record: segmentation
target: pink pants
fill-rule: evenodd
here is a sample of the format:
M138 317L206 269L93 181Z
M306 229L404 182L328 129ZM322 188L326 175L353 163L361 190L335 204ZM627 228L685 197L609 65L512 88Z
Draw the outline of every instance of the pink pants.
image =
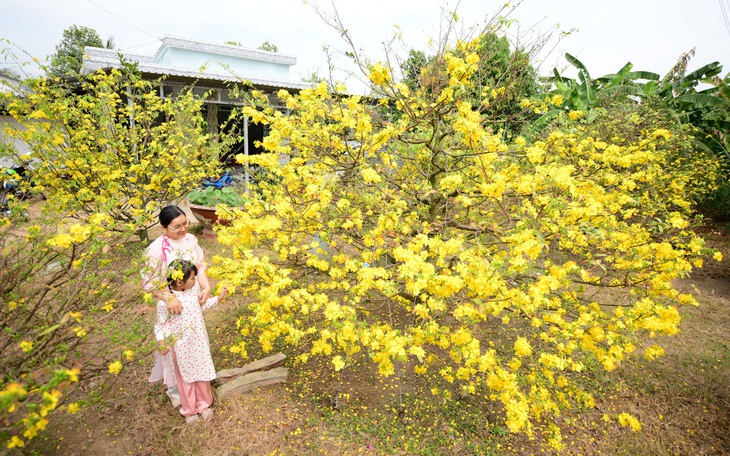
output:
M179 412L186 417L195 415L200 413L211 406L213 402L213 397L210 384L210 381L198 381L190 383L185 383L180 372L174 351L173 349L173 365L176 379L182 405Z

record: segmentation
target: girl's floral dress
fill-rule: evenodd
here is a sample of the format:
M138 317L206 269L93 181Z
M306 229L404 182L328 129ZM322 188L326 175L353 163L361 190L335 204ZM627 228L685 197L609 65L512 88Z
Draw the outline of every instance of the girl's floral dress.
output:
M182 291L172 291L182 303L182 312L178 315L170 314L164 301L157 302L157 321L154 327L156 339L167 341L169 346L174 346L174 350L180 372L185 383L190 383L198 381L210 381L217 377L210 352L208 336L202 312L208 309L217 303L218 297L209 298L202 307L197 300L201 291L197 281L193 288ZM165 356L171 356L170 352Z

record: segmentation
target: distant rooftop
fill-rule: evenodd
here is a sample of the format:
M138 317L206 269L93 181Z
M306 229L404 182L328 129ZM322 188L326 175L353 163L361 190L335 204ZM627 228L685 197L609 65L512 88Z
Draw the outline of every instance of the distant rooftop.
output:
M16 95L22 97L31 90L22 83L20 79L15 77L0 74L0 91L5 93L12 92Z
M296 63L296 58L288 55L246 48L241 46L203 42L185 38L165 36L160 47L153 56L127 53L122 53L124 59L138 64L138 68L142 73L219 81L235 81L244 80L249 81L256 87L276 89L303 89L310 86L306 83L290 80L289 68ZM101 69L120 68L119 51L93 47L86 47L83 63L83 72L88 74Z

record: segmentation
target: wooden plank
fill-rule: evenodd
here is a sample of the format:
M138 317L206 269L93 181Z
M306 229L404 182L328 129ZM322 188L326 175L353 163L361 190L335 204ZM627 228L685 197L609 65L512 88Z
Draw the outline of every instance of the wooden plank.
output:
M279 367L284 364L287 356L282 353L279 353L250 363L238 368L222 370L217 372L215 381L220 384L224 384L231 381L236 378L249 373L268 370Z
M271 370L255 372L240 376L218 387L216 391L219 398L223 399L261 387L283 382L287 381L288 369L284 367L279 367Z

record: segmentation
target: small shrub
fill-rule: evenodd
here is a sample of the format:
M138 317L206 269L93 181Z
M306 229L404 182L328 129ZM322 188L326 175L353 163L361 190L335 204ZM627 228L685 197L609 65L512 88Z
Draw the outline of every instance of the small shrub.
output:
M232 188L230 187L224 187L220 189L213 187L207 187L194 190L188 194L188 201L193 204L213 207L219 204L232 207L243 206L247 199Z

